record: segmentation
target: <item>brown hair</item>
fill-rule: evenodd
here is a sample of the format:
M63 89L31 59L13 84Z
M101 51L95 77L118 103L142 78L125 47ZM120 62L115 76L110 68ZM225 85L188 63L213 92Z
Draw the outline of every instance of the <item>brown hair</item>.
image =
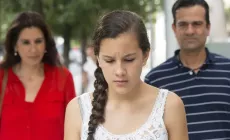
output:
M98 56L100 51L100 46L101 40L102 40L106 38L115 38L120 34L126 32L134 32L136 35L139 43L139 47L140 47L143 53L144 53L148 52L150 48L150 44L148 38L145 26L141 18L136 14L129 11L117 10L109 13L102 17L99 21L93 37L94 51L95 55ZM94 134L98 125L99 124L104 122L105 121L104 116L105 106L108 98L107 94L108 84L105 79L102 71L97 62L97 68L95 72L95 74L96 80L94 84L95 88L93 95L92 106L92 113L90 117L90 120L88 124L88 136L87 140L94 140Z
M4 47L5 53L3 61L0 65L0 68L8 69L21 61L21 59L19 55L15 56L14 54L16 43L18 39L20 33L24 28L35 27L39 28L42 32L44 36L46 44L46 53L44 56L42 61L48 64L55 66L57 66L61 64L59 59L58 57L58 53L56 47L55 42L48 27L43 18L39 13L30 11L26 11L26 12L19 13L12 23L11 24L6 35Z
M8 74L8 69L12 67L21 61L21 59L19 55L15 56L14 54L16 43L18 39L20 33L24 28L35 27L39 28L42 32L45 38L46 46L46 51L47 51L42 60L45 63L49 64L53 66L62 66L58 57L58 53L56 47L55 42L48 27L43 18L39 13L30 11L26 11L18 14L11 24L6 35L5 41L4 48L5 53L4 58L0 65L0 70L4 70L2 83L1 88L2 86L0 97L0 111L2 110L2 106L4 97Z

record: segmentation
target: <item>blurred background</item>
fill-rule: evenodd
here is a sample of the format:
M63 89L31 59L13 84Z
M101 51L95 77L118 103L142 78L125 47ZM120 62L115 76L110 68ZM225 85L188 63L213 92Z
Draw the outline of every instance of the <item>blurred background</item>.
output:
M83 68L87 60L88 55L87 50L91 43L91 39L94 27L97 20L104 13L117 9L121 9L130 10L135 12L142 16L145 22L151 46L151 54L146 65L143 69L141 76L142 80L148 71L163 62L169 57L173 56L174 51L179 48L171 28L172 18L171 8L175 0L0 0L0 59L2 59L3 53L4 38L9 25L16 15L20 12L29 10L38 12L42 14L50 27L54 36L59 54L64 65L70 70L73 75L77 94L81 94L84 90L82 83ZM210 7L211 29L211 33L207 42L207 46L211 51L225 56L230 58L230 0L206 0ZM90 69L90 64L88 64L86 68Z

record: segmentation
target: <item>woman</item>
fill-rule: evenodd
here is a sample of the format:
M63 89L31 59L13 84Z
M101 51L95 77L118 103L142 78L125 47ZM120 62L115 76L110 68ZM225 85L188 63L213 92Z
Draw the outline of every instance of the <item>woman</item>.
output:
M149 140L188 140L188 136L184 106L182 100L175 94L163 89L159 89L146 84L140 78L142 67L145 65L148 58L150 47L144 23L138 15L132 12L126 11L113 11L113 12L106 14L99 22L93 38L95 55L97 56L98 66L95 72L96 81L95 82L95 91L92 93L86 93L74 99L68 104L65 119L65 140Z
M65 109L68 102L76 96L75 91L72 76L68 70L61 66L58 58L58 54L56 49L54 40L50 32L41 15L35 12L21 12L12 23L7 33L4 47L6 52L4 59L0 66L1 68L0 73L2 89L0 102L2 106L1 111L0 140L5 140L63 140L64 130L64 121Z

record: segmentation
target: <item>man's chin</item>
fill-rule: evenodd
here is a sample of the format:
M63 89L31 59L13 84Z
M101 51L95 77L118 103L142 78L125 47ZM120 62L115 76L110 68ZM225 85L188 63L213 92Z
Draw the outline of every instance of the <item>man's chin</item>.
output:
M203 47L200 47L196 45L187 45L187 46L180 48L184 50L182 51L189 52L195 52L199 51L203 49Z

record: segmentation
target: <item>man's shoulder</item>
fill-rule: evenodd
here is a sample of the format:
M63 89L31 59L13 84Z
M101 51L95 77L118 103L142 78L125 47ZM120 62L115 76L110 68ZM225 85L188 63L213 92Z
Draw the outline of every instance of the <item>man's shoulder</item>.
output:
M150 70L146 76L147 77L154 75L159 72L164 72L164 70L168 70L174 67L175 67L175 65L173 61L173 58L170 58L168 59L164 62L154 68Z
M221 62L230 62L230 58L224 56L219 54L214 53L210 53L214 59L216 63Z
M174 57L167 59L167 60L156 67L150 70L146 75L144 79L145 82L149 84L152 84L152 81L160 78L168 74L169 71L170 73L170 71L175 69L176 68L177 68L174 61L176 60L174 60L175 58Z

